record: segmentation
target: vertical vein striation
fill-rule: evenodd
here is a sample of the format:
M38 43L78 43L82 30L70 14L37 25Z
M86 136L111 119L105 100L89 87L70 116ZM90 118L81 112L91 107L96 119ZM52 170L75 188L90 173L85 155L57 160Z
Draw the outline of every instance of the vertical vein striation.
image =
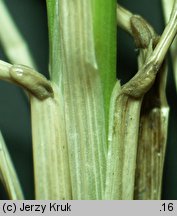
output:
M152 88L145 96L143 100L141 111L140 120L140 126L138 147L137 158L136 176L135 183L135 199L152 200L157 200L161 199L161 192L163 169L166 148L167 132L168 124L169 108L166 99L165 91L167 70L165 63L160 70L158 74L155 82Z
M139 117L142 99L141 97L137 100L127 95L121 94L121 87L118 81L114 90L112 96L110 112L110 118L109 141L108 158L107 163L106 182L106 186L105 195L104 199L111 200L129 200L133 199L134 189L134 182L136 162L136 157L138 137L139 121Z
M116 81L116 52L117 46L116 41L116 0L104 0L104 2L101 0L91 0L91 4L93 13L92 12L93 16L94 37L95 43L96 57L99 67L99 72L101 77L101 81L103 89L104 102L106 121L106 128L107 130L108 122L107 124L109 112L110 97L114 86Z
M49 98L43 101L41 101L31 95L31 107L32 123L33 145L34 173L35 171L35 191L36 199L42 199L46 200L51 199L61 200L65 199L68 200L72 198L71 186L69 166L69 162L67 140L65 128L64 109L63 98L59 89L56 85L53 84L54 94L54 98Z
M70 166L72 183L73 199L101 199L103 194L105 178L106 145L104 116L103 95L101 87L101 83L98 71L98 67L95 55L93 30L91 4L90 1L85 2L80 0L71 1L67 0L61 0L59 6L61 39L60 43L62 44L61 53L61 59L63 71L62 74L63 92L65 104L65 114L68 142L70 161Z

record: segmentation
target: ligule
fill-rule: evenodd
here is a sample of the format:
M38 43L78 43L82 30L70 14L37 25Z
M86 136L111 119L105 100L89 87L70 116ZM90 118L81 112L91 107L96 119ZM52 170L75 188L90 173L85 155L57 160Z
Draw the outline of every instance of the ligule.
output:
M1 132L0 133L0 179L6 190L10 200L23 200L24 198L21 186L16 172L12 161L7 148Z
M34 171L35 173L35 193L36 199L43 199L70 200L72 197L70 176L69 165L68 150L66 133L65 128L64 110L63 103L63 98L61 94L60 90L57 86L53 84L54 96L53 98L51 97L42 101L38 99L31 95L31 108L32 124L33 146Z

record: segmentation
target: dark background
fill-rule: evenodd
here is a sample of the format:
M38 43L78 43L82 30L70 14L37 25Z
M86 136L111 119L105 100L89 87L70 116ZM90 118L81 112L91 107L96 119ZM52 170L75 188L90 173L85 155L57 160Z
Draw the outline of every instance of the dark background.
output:
M34 199L33 165L32 156L31 134L30 115L30 107L20 88L2 81L0 81L0 129L4 137L17 171L26 199ZM28 43L32 54L40 71L47 76L48 66L48 42L46 5L44 0L5 0L6 3L19 29ZM168 76L167 93L168 102L170 106L170 119L168 140L164 171L162 199L177 199L177 134L176 136L177 124L176 122L177 118L176 112L177 108L177 97L172 74L171 64L169 60L170 68ZM135 45L133 41L126 33L119 29L118 30L118 52L117 67L119 76L122 84L131 78L137 70ZM160 0L119 0L119 3L130 10L134 13L139 14L149 21L158 33L161 34L164 27L162 9ZM1 184L0 185L0 199L7 199L5 193ZM0 47L0 59L8 61L1 46Z

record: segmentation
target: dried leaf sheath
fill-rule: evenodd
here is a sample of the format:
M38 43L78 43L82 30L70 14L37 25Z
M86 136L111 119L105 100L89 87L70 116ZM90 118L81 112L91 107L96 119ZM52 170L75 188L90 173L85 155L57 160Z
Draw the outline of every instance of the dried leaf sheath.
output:
M130 96L121 93L120 87L119 83L117 83L112 96L110 119L110 127L108 157L106 179L106 186L105 199L116 200L121 199L126 200L133 199L134 187L134 180L136 161L137 143L138 139L139 121L139 117L142 99L135 99Z
M54 98L49 98L42 101L32 96L31 97L31 106L32 124L33 146L34 169L35 175L35 191L36 199L66 199L68 200L72 198L71 193L71 189L69 167L69 163L68 154L66 133L65 128L65 124L63 104L63 97L61 96L59 88L53 85L54 94Z
M112 113L110 113L110 122L112 129L110 130L111 134L109 137L110 139L110 144L108 152L108 157L106 179L106 188L105 199L132 199L134 191L134 179L132 180L133 175L133 179L135 175L136 157L136 150L137 144L139 123L139 119L141 104L142 99L145 93L149 91L154 83L157 73L162 65L163 61L168 49L176 35L177 31L177 25L176 21L177 19L176 4L173 10L171 18L162 35L157 45L151 55L147 55L147 59L145 60L145 64L141 67L135 76L128 82L123 86L121 90L114 91L112 95L111 107Z
M136 170L135 193L135 199L152 200L161 198L161 187L164 161L166 145L167 133L168 122L169 108L166 101L165 91L166 77L166 64L161 69L151 90L145 96L143 100L141 111L140 123L139 140L138 144L137 165Z

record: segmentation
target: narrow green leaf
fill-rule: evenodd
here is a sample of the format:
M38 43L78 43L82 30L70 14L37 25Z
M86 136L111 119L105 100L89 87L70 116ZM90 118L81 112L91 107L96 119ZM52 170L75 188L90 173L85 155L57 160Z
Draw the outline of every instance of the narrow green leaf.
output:
M61 84L61 74L62 76L61 65L60 53L61 47L60 39L59 16L59 0L48 0L46 1L47 5L48 18L49 36L49 47L50 45L49 54L50 59L49 66L49 71L51 79L51 80L57 84Z
M106 118L106 123L107 125L108 118L110 99L111 94L116 81L116 54L117 44L116 31L117 27L116 18L116 0L103 0L105 1L99 0L91 0L92 7L93 25L94 39L96 59L98 65L98 69L101 77L101 81L103 89L104 102Z

